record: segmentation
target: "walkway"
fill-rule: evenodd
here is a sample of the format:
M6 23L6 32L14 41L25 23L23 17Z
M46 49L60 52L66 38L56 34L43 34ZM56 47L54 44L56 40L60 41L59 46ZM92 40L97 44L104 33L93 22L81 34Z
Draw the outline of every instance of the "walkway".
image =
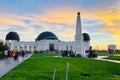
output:
M23 59L22 57L19 57L18 61L13 60L13 59L12 57L9 61L5 60L0 61L0 78L6 74L17 66L21 63L33 55L31 54L28 55L28 56Z
M112 62L116 63L120 63L120 61L116 60L104 59L102 58L107 58L109 56L99 56L96 58L93 59L99 60Z

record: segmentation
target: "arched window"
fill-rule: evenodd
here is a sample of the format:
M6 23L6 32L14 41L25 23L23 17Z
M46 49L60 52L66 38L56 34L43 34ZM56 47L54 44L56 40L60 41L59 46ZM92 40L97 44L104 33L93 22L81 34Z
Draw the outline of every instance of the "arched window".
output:
M20 46L20 50L22 50L22 46Z
M72 50L72 46L71 45L70 50Z
M27 47L28 46L24 46L25 51L26 51Z
M66 46L66 50L68 50L68 46Z
M29 46L29 47L30 52L32 47L30 46Z
M36 46L34 46L34 51L36 51Z
M15 46L15 50L17 50L17 46Z

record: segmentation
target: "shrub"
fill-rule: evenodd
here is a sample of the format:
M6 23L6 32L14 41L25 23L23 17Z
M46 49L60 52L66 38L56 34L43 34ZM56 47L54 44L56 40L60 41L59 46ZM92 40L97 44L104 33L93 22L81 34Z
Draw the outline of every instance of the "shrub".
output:
M68 51L61 51L61 56L64 57L68 57Z
M73 51L68 51L69 57L75 57L75 53L74 55Z
M81 58L82 57L81 54L77 54L76 56L77 58Z
M3 59L4 57L4 52L2 51L0 51L0 59Z
M90 53L88 55L89 58L93 58L97 57L97 55L94 51L90 51Z

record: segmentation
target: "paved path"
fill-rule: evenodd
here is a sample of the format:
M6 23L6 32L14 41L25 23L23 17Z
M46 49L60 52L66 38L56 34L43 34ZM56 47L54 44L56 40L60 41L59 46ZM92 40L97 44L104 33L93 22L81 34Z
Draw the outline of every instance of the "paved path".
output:
M102 58L107 58L109 56L99 56L96 58L93 59L99 60L112 62L116 63L120 63L120 61L116 60L104 59Z
M23 59L24 58L20 57L19 56L18 61L13 60L13 58L12 58L8 61L9 60L4 60L0 61L0 78L6 74L17 66L21 63L33 55L31 54L28 55L28 56Z

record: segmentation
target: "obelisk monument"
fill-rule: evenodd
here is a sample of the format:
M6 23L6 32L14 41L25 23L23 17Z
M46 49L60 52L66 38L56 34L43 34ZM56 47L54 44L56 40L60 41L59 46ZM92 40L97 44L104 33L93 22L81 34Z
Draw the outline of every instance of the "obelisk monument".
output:
M86 57L85 51L84 48L83 38L82 31L81 23L80 12L78 12L77 15L76 28L75 41L75 49L76 55L80 54L82 57Z

